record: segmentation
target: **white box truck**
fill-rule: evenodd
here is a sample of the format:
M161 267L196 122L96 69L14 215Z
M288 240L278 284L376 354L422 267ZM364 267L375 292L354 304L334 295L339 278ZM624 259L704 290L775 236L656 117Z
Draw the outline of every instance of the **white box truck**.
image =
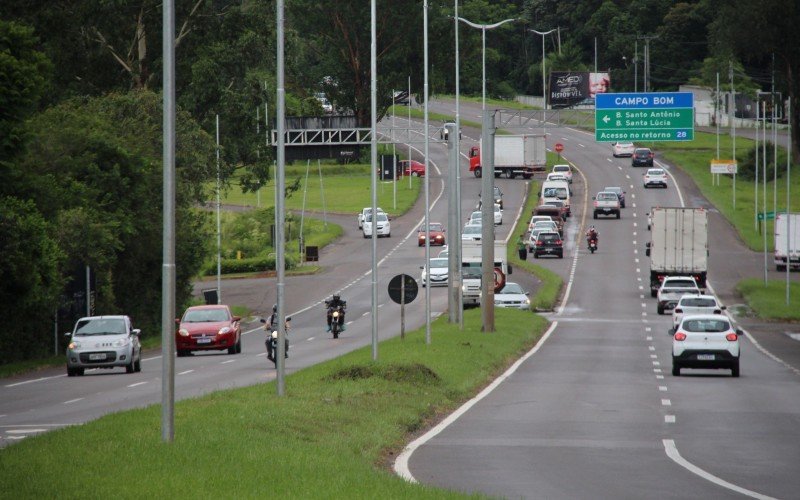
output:
M800 213L777 213L774 225L774 263L778 271L786 271L787 261L790 269L796 269L800 270Z
M651 296L656 297L660 284L666 276L692 276L702 292L706 290L708 255L708 222L707 211L702 208L668 207L652 207L651 212L651 240L647 245L646 255L650 257L650 280Z
M479 305L481 300L482 262L482 248L481 241L462 240L462 301L464 305ZM494 266L496 270L500 270L504 277L509 275L512 271L507 262L507 247L505 242L496 240L494 243ZM496 279L499 274L495 271Z
M544 135L496 135L494 146L494 170L496 178L503 174L509 178L513 178L519 175L528 180L537 172L544 172L546 168L546 147ZM478 178L482 177L482 168L480 149L477 145L470 148L470 171Z

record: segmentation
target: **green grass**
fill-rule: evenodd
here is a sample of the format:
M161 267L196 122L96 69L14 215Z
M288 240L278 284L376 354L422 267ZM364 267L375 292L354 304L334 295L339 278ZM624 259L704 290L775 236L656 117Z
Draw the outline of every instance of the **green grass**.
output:
M303 207L304 189L305 191L305 210L320 213L324 210L330 213L352 213L355 221L355 216L363 207L371 205L371 176L368 169L355 169L352 175L343 174L339 171L331 173L324 172L321 181L316 166L312 166L306 187L304 166L302 175L298 174L291 178L301 177L301 187L286 200L285 206L287 210L300 211ZM401 215L410 209L417 200L421 184L419 177L404 177L397 181L396 187L397 199L395 208L392 181L383 182L379 178L377 186L378 205L391 215ZM260 206L257 193L242 193L238 187L233 187L223 195L222 203L244 206L265 208L274 206L274 181L270 182L260 189ZM286 185L291 184L288 172Z
M509 109L530 109L528 110L541 109L513 100L507 100L487 97L486 100L487 107ZM476 103L482 103L482 96L469 96L461 95L459 100ZM438 96L449 98L454 100L456 95L446 95L444 96Z
M760 318L771 320L800 321L800 310L797 306L800 295L800 282L794 281L790 282L790 304L786 304L786 280L769 280L765 287L763 279L752 278L740 281L737 285L737 291L742 294L748 304Z
M441 125L439 124L432 124L431 121L436 122L452 122L456 119L454 116L431 112L428 113L429 123L429 127L432 131ZM396 116L401 118L409 116L409 111L407 106L396 105L394 108L389 108L388 114L394 112ZM461 119L460 123L462 127L481 128L481 124L473 121ZM413 108L410 111L410 117L418 119L424 119L424 111Z
M710 170L710 161L716 157L716 134L696 132L694 141L684 142L664 142L649 146L657 147L657 154L678 165L693 179L707 199L733 224L743 241L751 250L763 250L764 241L762 229L756 225L754 204L755 198L754 189L755 183L751 181L743 181L738 175L736 182L736 209L733 208L733 181L731 176L720 176L720 186L713 185ZM786 180L779 177L777 185L778 198L777 203L778 211L784 211L786 207ZM727 136L720 136L721 157L728 158L731 154L731 138ZM744 155L745 150L753 147L754 141L737 137L737 156ZM768 178L767 187L767 211L772 211L774 199L774 183ZM767 250L771 251L773 247L773 220L766 223ZM791 192L796 193L800 192L800 176L794 175L792 179ZM791 201L791 210L796 211L800 210L800 197L794 195ZM763 185L759 183L759 211L762 210ZM778 165L781 171L785 165Z
M28 373L43 369L62 366L66 365L65 353L60 355L40 358L16 362L0 365L0 378L8 377L24 373Z
M464 402L533 345L547 326L545 319L521 310L499 309L495 311L496 333L480 333L480 309L465 311L464 332L441 317L433 323L431 345L424 344L424 329L381 342L378 362L372 362L370 346L287 376L285 397L277 397L274 382L209 395L175 403L175 443L162 444L159 405L108 415L86 424L57 430L9 446L0 453L0 468L3 472L2 498L261 498L463 498L463 494L406 482L388 471L387 467L413 434Z
M538 190L538 182L531 181L521 216L513 230L507 251L509 262L515 267L534 274L541 282L540 288L531 301L531 309L538 311L552 311L558 301L563 284L562 278L557 274L544 267L536 265L527 261L520 260L516 248L517 236L527 232L529 217L538 202L538 198L535 194ZM548 172L555 164L560 163L558 154L547 152Z

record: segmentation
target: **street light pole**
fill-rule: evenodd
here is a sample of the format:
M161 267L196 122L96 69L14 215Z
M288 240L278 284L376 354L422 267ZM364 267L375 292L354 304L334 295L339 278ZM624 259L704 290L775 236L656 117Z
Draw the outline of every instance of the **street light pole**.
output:
M485 34L486 30L494 29L502 25L517 20L514 18L508 19L492 24L478 24L461 17L457 17L457 19L474 28L482 30L482 110L485 114L486 106L486 82L485 59Z
M536 31L538 30L529 29L529 31L538 34L542 36L542 74L543 96L543 109L547 110L547 99L546 83L545 60L545 36L557 30L558 29L551 29L545 32Z

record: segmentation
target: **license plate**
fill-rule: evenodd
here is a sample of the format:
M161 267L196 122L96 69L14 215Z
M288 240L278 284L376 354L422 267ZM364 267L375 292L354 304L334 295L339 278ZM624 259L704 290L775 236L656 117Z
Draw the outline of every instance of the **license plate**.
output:
M544 252L548 253L552 253L553 249L548 248L544 250L546 251Z
M698 360L708 361L716 359L714 354L698 354L697 357Z
M212 339L208 338L198 338L197 341L198 344L208 344L212 342Z
M106 354L104 353L94 353L89 355L89 360L95 361L98 360L105 360L106 358Z
M608 208L603 208L604 213L605 212L608 212L612 209Z

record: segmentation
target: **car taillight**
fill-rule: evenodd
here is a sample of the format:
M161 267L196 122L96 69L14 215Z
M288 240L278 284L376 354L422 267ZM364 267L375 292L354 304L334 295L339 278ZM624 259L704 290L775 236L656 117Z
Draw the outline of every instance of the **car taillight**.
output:
M543 241L537 240L536 242L536 246L541 246L543 245Z
M596 208L598 206L598 202L596 201L595 200L593 204Z
M677 332L676 334L675 332L674 339L677 341L684 341L687 337L687 335L683 332Z
M731 342L738 341L738 335L734 333L730 333L726 335L726 340L731 341Z
M673 311L678 314L682 314L683 313L682 309L678 308L677 308Z
M563 245L563 244L562 240L556 240L555 243L557 245Z

